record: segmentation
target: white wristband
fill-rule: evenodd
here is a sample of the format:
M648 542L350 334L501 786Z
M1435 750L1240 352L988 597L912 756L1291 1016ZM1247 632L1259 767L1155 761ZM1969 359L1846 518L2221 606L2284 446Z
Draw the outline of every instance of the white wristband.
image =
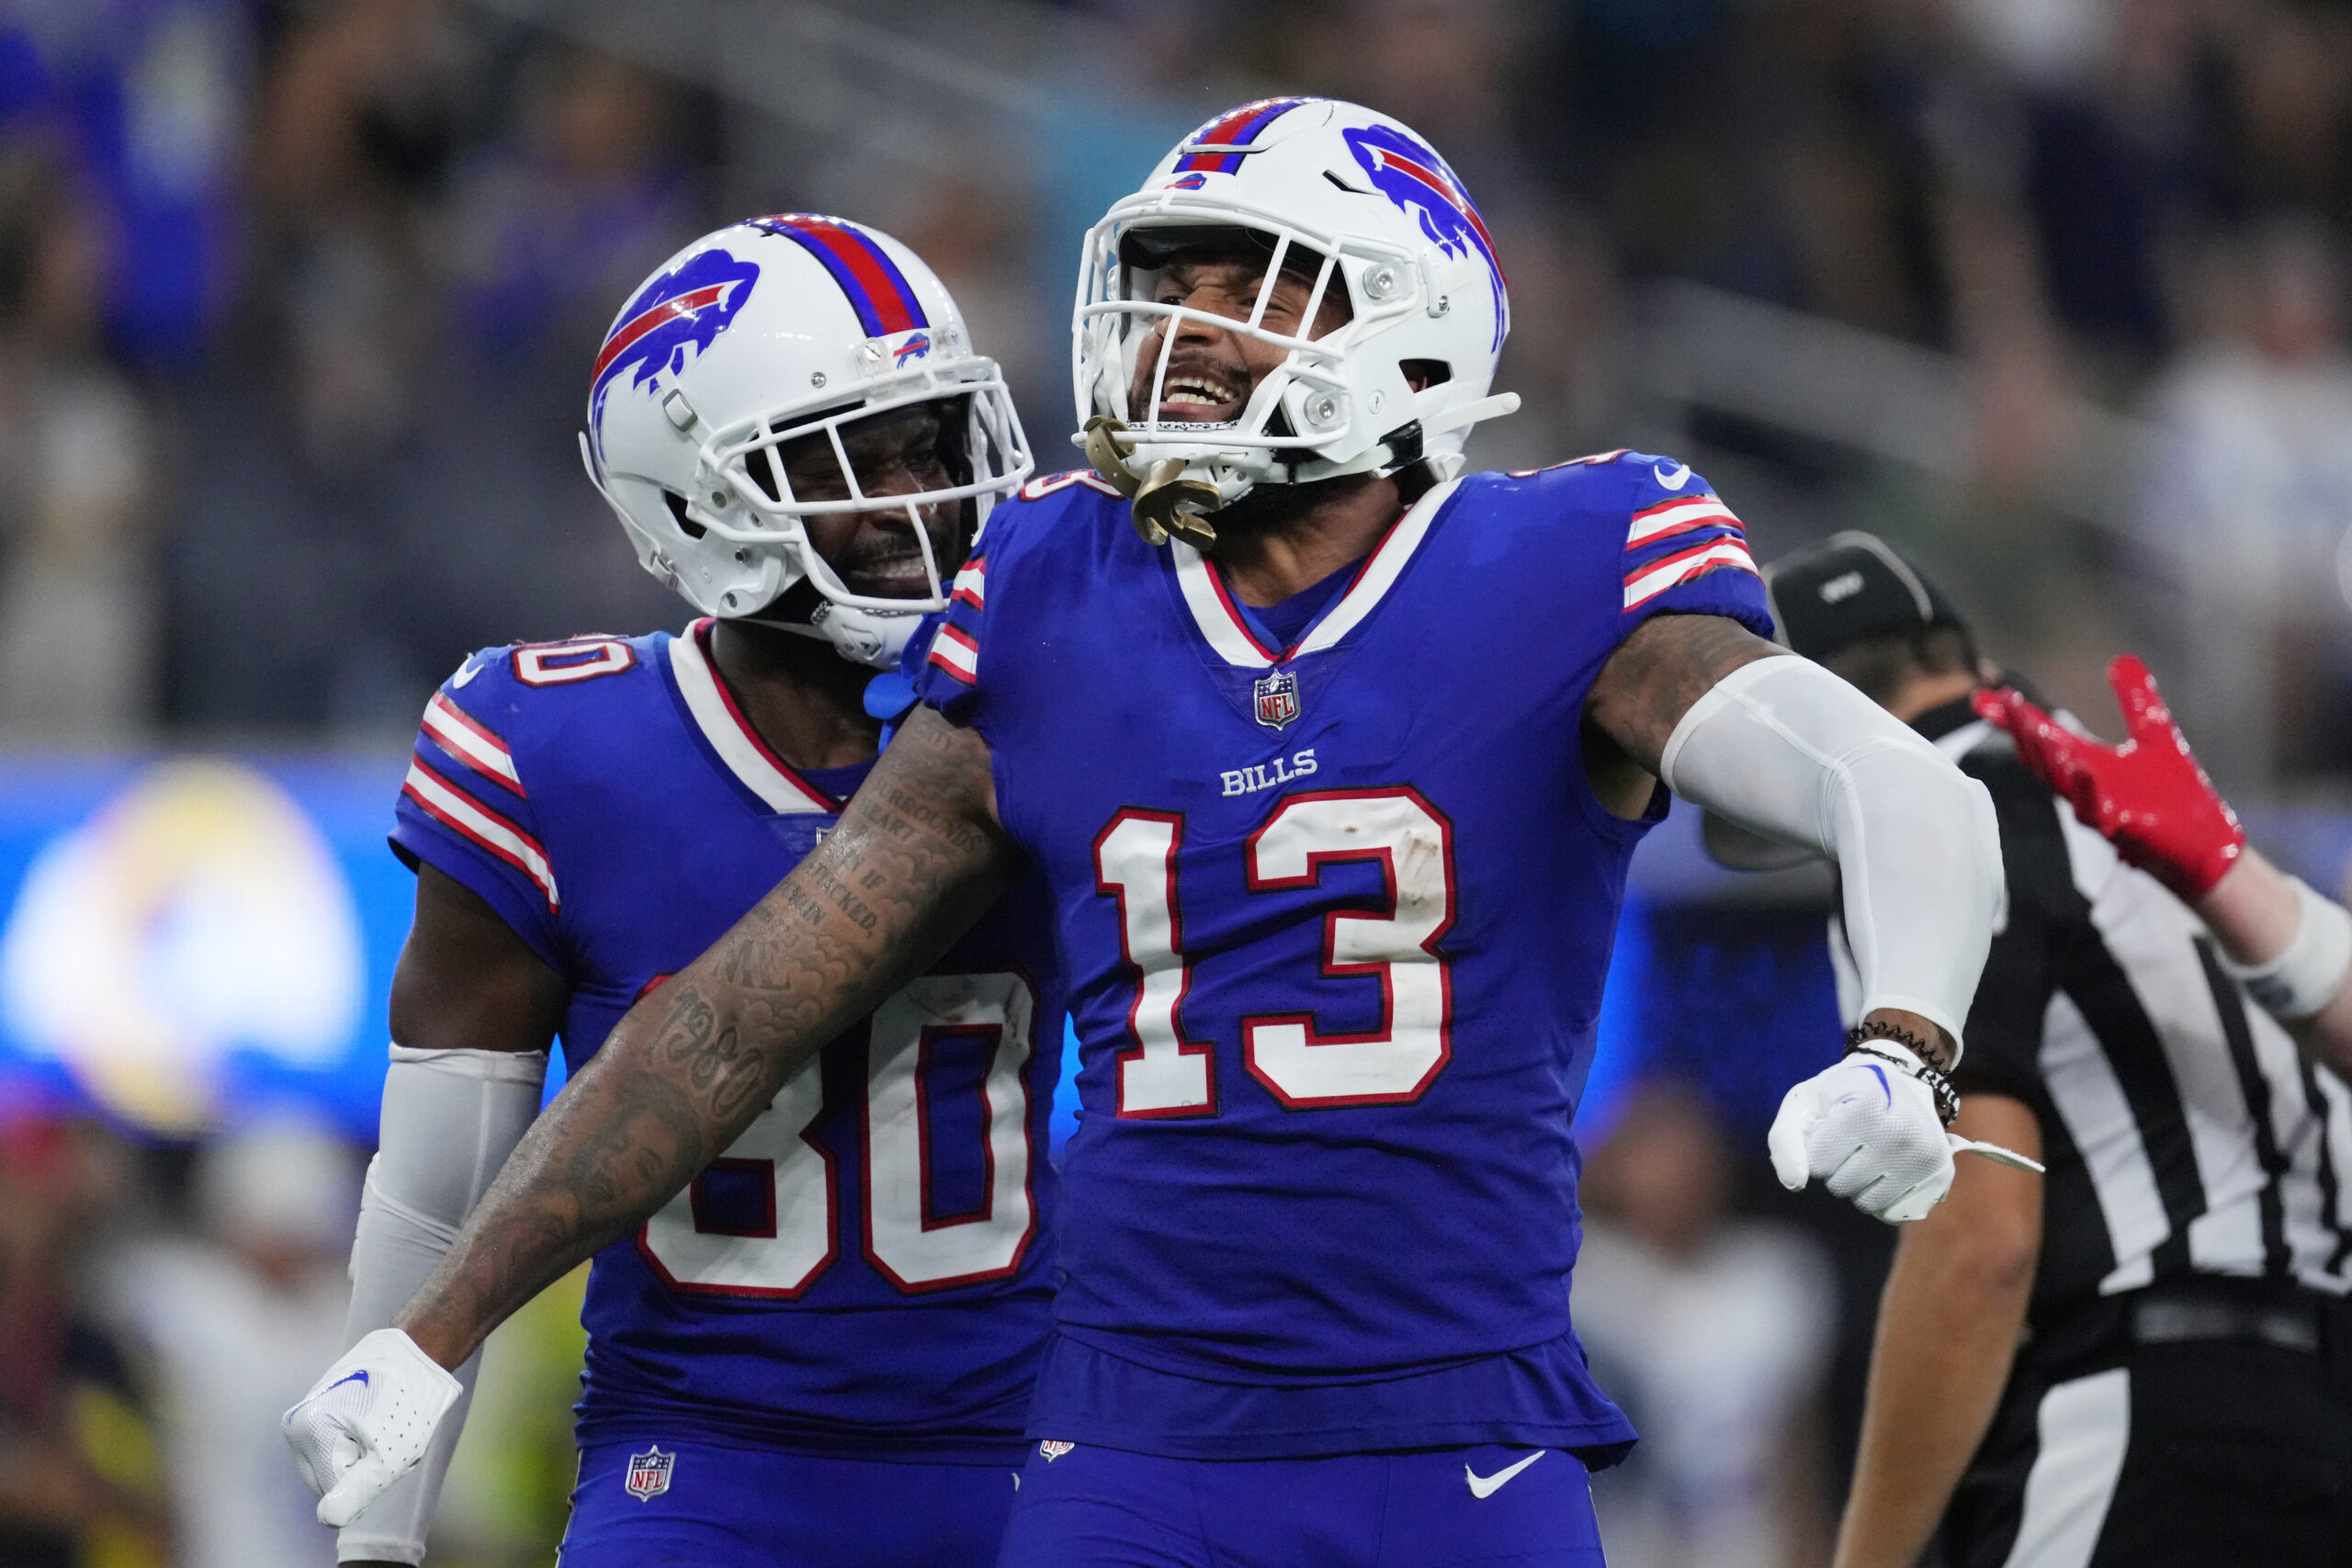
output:
M2223 971L2239 982L2256 1003L2283 1022L2311 1019L2327 1006L2342 989L2352 964L2352 911L2321 897L2298 877L2289 876L2301 908L2296 931L2284 951L2260 965L2243 965L2217 953Z

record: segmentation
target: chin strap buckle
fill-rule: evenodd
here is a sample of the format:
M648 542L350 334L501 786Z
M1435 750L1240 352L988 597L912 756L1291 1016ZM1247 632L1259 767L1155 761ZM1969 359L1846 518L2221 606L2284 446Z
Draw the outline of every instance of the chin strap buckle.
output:
M1223 504L1216 487L1203 480L1183 479L1184 461L1173 457L1154 462L1144 475L1137 475L1128 463L1119 439L1127 434L1126 426L1114 416L1095 415L1083 427L1083 447L1089 462L1100 477L1130 500L1132 519L1137 534L1148 545L1159 547L1173 536L1205 552L1216 544L1216 530L1204 515Z

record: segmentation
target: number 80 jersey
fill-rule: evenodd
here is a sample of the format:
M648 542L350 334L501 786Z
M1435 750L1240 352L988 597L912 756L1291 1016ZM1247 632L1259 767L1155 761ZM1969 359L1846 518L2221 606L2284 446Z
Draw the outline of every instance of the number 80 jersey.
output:
M1627 453L1521 475L1481 474L1436 488L1397 522L1346 586L1284 647L1190 546L1141 544L1119 499L1085 474L1038 480L995 513L925 653L922 697L990 743L1001 821L1049 876L1080 1049L1080 1126L1069 1146L1057 1338L1042 1372L1032 1435L1202 1458L1262 1458L1498 1441L1611 1451L1632 1430L1589 1381L1569 1324L1568 1280L1578 1241L1573 1116L1587 1077L1629 853L1651 823L1612 817L1588 785L1578 737L1588 689L1632 627L1658 612L1723 614L1769 636L1771 621L1737 520L1687 466Z
M1041 886L1012 891L945 959L795 1076L744 1135L635 1235L609 1246L594 1258L582 1315L591 1338L578 1437L587 1442L688 1439L874 1458L1016 1462L1035 1360L1046 1335L1056 1178L1044 1155L1063 1017ZM866 768L797 773L769 753L741 717L708 656L707 621L682 637L589 637L477 653L431 700L397 808L396 852L445 872L481 896L571 987L561 1043L576 1073L637 998L693 960L809 852Z

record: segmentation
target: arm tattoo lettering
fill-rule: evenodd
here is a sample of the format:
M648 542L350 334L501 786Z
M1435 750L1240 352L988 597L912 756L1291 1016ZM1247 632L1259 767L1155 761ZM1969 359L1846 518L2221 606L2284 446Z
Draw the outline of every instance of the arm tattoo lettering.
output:
M531 1131L464 1225L456 1244L396 1320L433 1357L454 1367L504 1317L582 1258L647 1218L743 1132L802 1062L931 962L996 897L1019 861L994 818L989 751L978 737L925 711L910 720L834 829L811 855L702 956L635 1006Z

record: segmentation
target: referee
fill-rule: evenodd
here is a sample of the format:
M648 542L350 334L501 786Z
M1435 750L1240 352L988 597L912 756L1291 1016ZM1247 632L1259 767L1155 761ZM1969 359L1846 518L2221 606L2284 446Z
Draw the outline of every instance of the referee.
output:
M1904 1231L1882 1303L1857 1469L1837 1547L1836 1568L1910 1568L1939 1532L1947 1568L2352 1564L2352 1092L2300 1055L2289 1030L2250 1000L2239 968L2185 901L2069 813L1973 705L1985 668L1952 604L1883 541L1849 532L1767 569L1774 613L1792 648L1841 674L1936 744L1991 793L1999 822L2008 901L1967 1023L1957 1133L2039 1156L2045 1177L1983 1161L1962 1161L1947 1202ZM2230 867L2237 845L2187 874L2159 866L2189 897ZM2335 995L2352 943L2347 930L2332 975L2302 982ZM1843 990L1851 965L1833 928Z

